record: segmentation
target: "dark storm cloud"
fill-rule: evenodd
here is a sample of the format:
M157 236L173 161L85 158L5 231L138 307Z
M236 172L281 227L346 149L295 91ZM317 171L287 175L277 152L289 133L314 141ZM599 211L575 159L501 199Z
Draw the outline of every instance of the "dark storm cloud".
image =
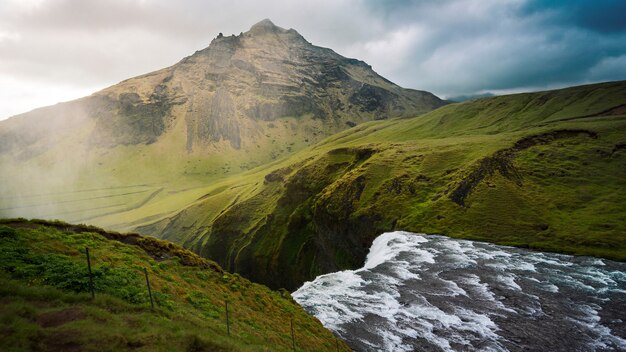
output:
M445 96L480 93L489 91L504 92L555 87L605 80L626 79L626 21L622 18L626 10L626 2L606 0L602 1L565 0L561 1L501 1L425 0L421 1L394 0L387 2L369 2L369 9L385 21L385 29L410 34L413 28L412 46L406 48L405 57L414 59L397 68L382 60L378 68L391 67L391 78L404 85L424 87Z
M343 55L361 59L371 64L377 72L403 86L431 91L444 97L541 89L608 80L626 79L626 2L621 0L402 0L378 1L374 0L262 1L245 0L183 1L153 0L0 0L0 118L46 104L78 97L130 77L168 66L208 45L218 32L237 34L263 18L271 18L277 25L296 29L313 44L329 47Z
M531 0L523 6L521 15L527 15L551 10L555 12L552 20L557 22L561 25L567 25L579 27L594 31L605 33L609 33L622 32L626 31L626 1L620 0L597 0L593 1L585 0Z

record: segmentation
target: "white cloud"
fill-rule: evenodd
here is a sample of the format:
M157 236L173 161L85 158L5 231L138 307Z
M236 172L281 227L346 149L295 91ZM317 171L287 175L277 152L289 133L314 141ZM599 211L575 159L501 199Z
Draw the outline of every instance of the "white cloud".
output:
M0 31L0 42L7 41L16 42L20 40L22 38L21 37L18 32Z
M349 56L364 59L376 70L381 70L389 73L401 71L405 68L417 48L419 48L423 40L428 37L428 29L416 24L384 33L380 36L369 41L357 42L348 46L345 50L345 54Z
M611 57L607 57L603 59L594 66L589 70L589 77L591 81L604 81L613 80L617 77L626 77L626 55L621 55L619 56Z
M10 76L0 75L0 116L10 117L14 115L32 110L38 107L52 105L61 102L73 100L90 94L97 90L97 87L81 86L76 86L54 83L43 83L39 81L31 81L17 80Z

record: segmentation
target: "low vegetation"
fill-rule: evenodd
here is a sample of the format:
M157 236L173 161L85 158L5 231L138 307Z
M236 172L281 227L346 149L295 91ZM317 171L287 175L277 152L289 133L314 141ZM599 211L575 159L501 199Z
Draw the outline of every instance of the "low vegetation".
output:
M148 237L107 232L94 227L36 220L9 219L0 221L0 339L3 351L116 351L120 350L163 351L292 351L291 322L292 318L296 348L300 351L325 351L350 350L343 342L338 340L315 319L307 314L294 302L287 291L274 291L222 270L218 265L171 243ZM90 251L95 297L91 298L85 247ZM155 308L151 309L144 273L144 267L149 276ZM228 336L225 314L225 301L229 303L230 332Z

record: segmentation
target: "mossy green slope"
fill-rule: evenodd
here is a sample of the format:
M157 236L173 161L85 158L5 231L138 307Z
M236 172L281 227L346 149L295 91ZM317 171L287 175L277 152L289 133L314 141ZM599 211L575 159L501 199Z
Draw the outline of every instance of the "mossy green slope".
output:
M246 174L208 192L206 196L174 216L161 219L138 229L173 239L218 262L228 269L275 287L293 288L319 274L361 265L372 241L381 232L397 229L446 235L537 249L626 260L626 82L610 82L552 91L487 98L446 106L415 118L366 123L333 136L284 160Z
M303 311L286 292L277 292L238 276L223 271L218 265L171 243L148 237L106 232L95 227L70 225L65 223L8 219L0 221L0 347L4 351L111 351L128 350L153 351L292 351L291 324L292 318L297 349L303 351L325 351L350 350L343 342L338 340L315 319ZM95 299L91 299L84 248L89 246L96 293ZM142 268L148 269L156 309L151 309ZM225 317L225 301L229 302L231 336L228 336Z

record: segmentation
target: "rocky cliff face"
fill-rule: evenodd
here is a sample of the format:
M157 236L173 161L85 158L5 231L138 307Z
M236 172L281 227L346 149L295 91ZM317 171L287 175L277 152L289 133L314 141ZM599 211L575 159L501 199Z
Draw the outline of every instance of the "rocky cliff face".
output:
M244 33L228 36L220 35L212 41L209 47L199 51L168 68L128 80L79 101L55 106L46 110L45 120L62 119L68 106L78 106L95 124L88 142L90 146L110 148L119 145L152 144L179 122L186 126L186 148L188 152L222 141L237 149L246 143L256 143L256 139L265 134L257 122L274 120L283 117L306 117L323 120L328 129L325 136L364 121L403 116L412 116L431 110L445 103L430 93L401 88L378 75L365 62L346 58L329 49L314 46L293 29L287 30L274 25L270 20L263 20ZM4 131L2 150L28 147L19 137L5 138L13 132L19 134L16 130ZM44 137L44 132L30 138L35 141Z

